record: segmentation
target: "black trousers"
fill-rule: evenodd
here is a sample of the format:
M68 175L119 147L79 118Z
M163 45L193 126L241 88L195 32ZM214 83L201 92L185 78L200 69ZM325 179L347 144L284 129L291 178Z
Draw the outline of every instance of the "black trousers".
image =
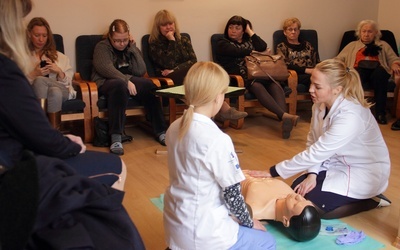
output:
M107 79L99 89L99 96L104 95L107 100L108 116L110 129L109 134L122 134L125 123L125 112L127 108L129 98L133 98L143 105L146 111L146 117L151 122L155 136L165 131L167 127L162 111L161 104L159 98L154 95L154 92L157 88L150 79L139 77L131 77L131 80L135 85L137 92L137 96L130 96L128 91L126 82L121 79Z
M370 89L374 90L375 110L375 115L386 115L386 110L385 112L386 107L388 87L388 81L390 76L385 69L381 65L375 69L366 69L356 68L360 76L364 91L365 90Z

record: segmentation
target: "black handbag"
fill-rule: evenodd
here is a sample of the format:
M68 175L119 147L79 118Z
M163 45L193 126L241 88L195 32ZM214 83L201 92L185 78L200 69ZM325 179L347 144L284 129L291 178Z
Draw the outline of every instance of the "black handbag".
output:
M94 133L93 146L100 147L106 147L110 146L110 137L108 133L109 129L108 121L104 119L98 118L100 117L95 117L93 123L94 121Z
M358 63L358 68L365 69L375 69L379 67L380 66L380 62L379 61L365 60L360 60Z
M94 133L93 146L100 147L109 147L111 144L110 140L110 136L108 132L109 131L109 127L108 120L97 117L95 117L93 123L94 121ZM121 137L121 142L128 142L133 140L133 137L125 134L125 130Z

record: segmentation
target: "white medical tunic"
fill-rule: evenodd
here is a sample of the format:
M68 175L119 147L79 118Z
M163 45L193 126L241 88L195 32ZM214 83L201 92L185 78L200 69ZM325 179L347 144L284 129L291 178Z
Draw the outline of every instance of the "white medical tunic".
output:
M335 101L327 115L325 105L321 104L317 104L313 105L313 114L307 141L307 149L293 157L292 159L284 161L276 165L276 169L281 177L287 178L302 171L315 172L326 171L326 177L322 186L322 191L331 192L357 199L367 199L384 192L388 186L388 182L390 174L390 159L388 149L382 135L379 127L369 108L363 107L359 104L345 98L341 95Z
M222 189L245 180L245 178L240 168L233 144L229 136L221 131L211 119L200 114L194 113L193 120L187 133L180 142L178 138L180 119L176 120L169 128L166 135L166 140L168 152L168 161L170 184L165 193L164 204L164 226L167 244L172 249L227 249L236 243L239 226L229 215L229 211L224 202Z

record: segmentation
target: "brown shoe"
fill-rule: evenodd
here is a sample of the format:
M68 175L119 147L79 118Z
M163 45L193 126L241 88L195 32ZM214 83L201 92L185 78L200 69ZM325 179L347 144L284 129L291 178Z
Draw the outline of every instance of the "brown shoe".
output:
M224 112L218 112L218 113L215 117L215 119L219 121L232 120L237 120L245 117L249 114L246 112L244 112L236 110L235 108L231 107L230 109Z
M299 117L300 116L295 115L287 114L289 113L284 113L282 119L282 138L284 139L288 139L290 136L291 130L292 130L295 125L296 127Z

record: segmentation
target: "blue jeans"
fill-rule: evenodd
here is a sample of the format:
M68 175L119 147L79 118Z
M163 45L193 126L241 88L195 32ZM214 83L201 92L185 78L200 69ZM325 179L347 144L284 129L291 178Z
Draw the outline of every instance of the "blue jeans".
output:
M272 235L268 232L266 232L259 230L248 228L243 226L239 226L238 239L236 243L229 249L232 250L242 250L249 249L253 250L262 249L275 250L276 248L276 242Z

